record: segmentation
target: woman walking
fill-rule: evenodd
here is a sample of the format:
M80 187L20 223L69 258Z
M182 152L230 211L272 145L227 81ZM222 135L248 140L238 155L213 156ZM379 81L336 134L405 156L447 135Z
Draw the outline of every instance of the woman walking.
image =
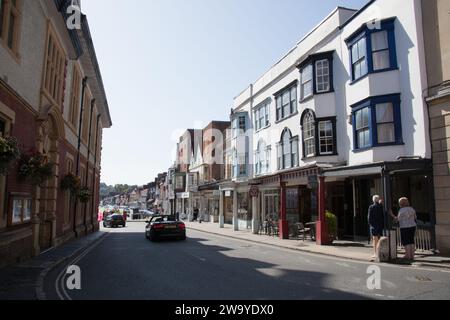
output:
M406 253L404 258L408 260L414 260L415 250L415 236L417 225L417 218L416 211L411 207L408 199L404 197L404 198L399 199L399 204L400 208L399 213L397 218L399 222L401 233L401 238L402 244L405 248Z

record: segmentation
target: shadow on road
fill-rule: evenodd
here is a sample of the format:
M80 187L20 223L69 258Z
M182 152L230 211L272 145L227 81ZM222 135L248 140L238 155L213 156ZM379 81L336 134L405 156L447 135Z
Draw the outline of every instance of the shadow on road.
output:
M80 263L83 273L83 290L75 294L74 299L145 299L168 300L247 300L289 300L312 299L338 299L343 300L368 299L364 296L347 292L330 287L328 274L306 270L293 270L283 268L276 264L268 262L265 255L251 257L245 253L246 245L236 248L227 244L214 246L209 238L192 237L185 241L163 240L159 242L151 242L145 239L144 234L131 229L110 233L106 241L84 258ZM275 249L267 249L269 253ZM360 293L365 288L360 288Z

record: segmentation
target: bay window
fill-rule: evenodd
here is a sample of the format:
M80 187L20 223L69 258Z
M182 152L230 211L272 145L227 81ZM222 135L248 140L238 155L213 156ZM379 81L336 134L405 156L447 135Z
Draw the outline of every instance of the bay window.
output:
M330 73L329 60L325 59L321 60L316 61L316 90L318 93L327 92L330 90Z
M368 74L378 72L393 70L397 68L396 46L394 29L395 25L395 18L391 18L380 22L380 28L369 28L367 24L358 29L355 33L346 40L350 52L351 60L351 66L352 82L357 80Z
M352 106L353 110L354 142L355 150L364 149L373 147L403 144L401 120L400 107L400 94L393 94L395 95L378 96L367 99Z
M300 70L301 83L300 88L300 99L304 100L317 94L329 93L333 91L333 59L334 51L330 51L328 52L323 52L314 54L309 56L296 67Z
M352 63L353 79L356 80L362 77L368 73L368 67L366 43L366 39L367 38L363 37L354 44L351 49Z
M304 99L312 95L313 95L313 66L309 63L301 72L301 95L302 99Z

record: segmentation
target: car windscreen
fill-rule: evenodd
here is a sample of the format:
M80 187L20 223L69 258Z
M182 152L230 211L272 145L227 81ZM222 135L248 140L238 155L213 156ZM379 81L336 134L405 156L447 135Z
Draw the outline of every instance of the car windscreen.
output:
M176 218L173 216L155 216L149 221L152 222L172 222L176 221Z
M123 220L123 217L118 215L114 216L112 216L112 219L115 220Z

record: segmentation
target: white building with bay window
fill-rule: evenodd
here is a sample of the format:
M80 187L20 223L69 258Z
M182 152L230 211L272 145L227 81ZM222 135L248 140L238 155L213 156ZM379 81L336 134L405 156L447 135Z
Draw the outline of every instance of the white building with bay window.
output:
M421 0L373 0L358 11L341 7L337 8L300 41L280 60L249 87L235 98L232 116L233 140L233 190L248 190L255 186L260 193L247 201L252 210L253 228L257 227L269 216L275 219L285 221L291 226L297 222L307 223L319 219L318 205L317 180L324 176L327 190L326 208L338 216L339 238L367 239L367 210L372 195L379 194L385 198L386 207L396 212L398 197L408 196L419 213L419 220L430 226L434 226L433 195L423 192L431 183L432 167L427 114L423 93L427 87L422 29ZM252 134L239 135L239 129Z

